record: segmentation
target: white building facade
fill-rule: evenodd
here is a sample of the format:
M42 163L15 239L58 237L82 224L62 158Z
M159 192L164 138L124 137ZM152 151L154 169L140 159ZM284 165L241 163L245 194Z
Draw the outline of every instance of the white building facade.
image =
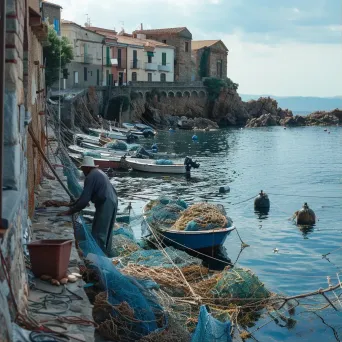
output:
M117 35L118 43L127 44L127 82L174 82L174 47L155 41L145 39L145 35L140 35L136 38L125 36Z
M91 31L73 22L67 21L62 21L61 26L61 34L68 38L73 47L74 57L73 61L66 66L68 74L68 78L62 81L63 88L85 88L91 86L97 86L106 85L108 81L107 73L111 73L111 65L106 62L108 51L105 41L105 37L102 35Z

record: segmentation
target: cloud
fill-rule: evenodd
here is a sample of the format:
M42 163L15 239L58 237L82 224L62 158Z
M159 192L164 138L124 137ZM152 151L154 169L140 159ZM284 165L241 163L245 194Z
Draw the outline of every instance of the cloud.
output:
M187 26L193 35L193 39L223 39L229 50L228 72L234 81L239 83L241 92L248 93L273 93L277 95L340 95L342 87L341 49L342 35L341 15L342 11L342 0L229 0L100 0L48 0L63 6L63 18L72 20L82 25L86 20L86 14L90 15L91 25L120 30L123 25L127 33L139 28L141 23L147 28Z

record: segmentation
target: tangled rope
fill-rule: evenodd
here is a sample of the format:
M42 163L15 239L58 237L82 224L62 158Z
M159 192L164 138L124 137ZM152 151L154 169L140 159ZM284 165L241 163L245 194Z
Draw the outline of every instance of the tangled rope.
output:
M222 228L227 227L228 220L220 211L216 206L211 204L205 203L198 203L191 206L183 212L179 218L174 224L172 228L178 230L185 230L190 221L194 221L200 229L205 229L209 227Z

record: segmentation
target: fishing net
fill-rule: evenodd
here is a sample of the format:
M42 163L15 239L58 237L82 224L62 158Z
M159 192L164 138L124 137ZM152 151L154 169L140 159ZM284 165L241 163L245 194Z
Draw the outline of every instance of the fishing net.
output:
M101 158L101 154L100 152L92 151L85 151L87 152L83 152L82 155L85 156L89 156L95 158Z
M127 151L128 149L128 144L123 141L117 140L113 140L115 141L108 142L104 147L108 149L112 149L116 150Z
M203 304L200 309L200 313L196 329L192 337L191 342L208 342L206 341L215 342L231 342L232 340L230 335L231 325L230 321L225 322L221 322L215 318L209 313Z
M81 249L81 253L85 260L88 269L92 269L97 273L102 291L97 297L94 304L94 317L99 325L99 330L103 335L112 340L121 341L136 341L159 328L164 327L166 323L163 311L150 289L156 285L152 282L138 281L134 278L123 275L114 265L111 259L107 258L96 243L82 217L83 216L73 217L75 235Z
M67 178L67 185L69 190L75 198L79 198L83 190L83 188L79 183L80 172L79 171L69 157L66 152L62 149L60 149L58 154L60 159L63 166L63 170L64 174Z
M198 203L191 206L184 211L182 213L179 218L172 227L172 229L181 230L191 231L206 230L224 228L229 227L232 221L225 216L217 206L211 204L205 203Z
M134 236L132 229L128 226L123 226L123 224L120 228L116 229L113 230L113 237L112 242L111 257L123 257L129 255L133 252L137 251L141 248L135 239Z
M156 165L172 165L174 164L172 160L162 159L156 160Z
M121 265L126 266L131 263L142 266L170 268L177 266L181 268L188 266L195 265L201 265L202 260L191 256L184 251L178 250L172 247L167 247L164 249L165 253L161 251L152 249L146 250L142 249L132 253L128 256L120 259ZM164 254L166 253L168 254L169 258Z
M250 271L252 270L241 268L234 268L232 269L225 269L221 274L218 280L216 285L212 291L215 297L223 298L248 299L250 298L252 301L256 299L266 299L271 296L271 292L266 289L264 285L255 274Z
M138 151L141 147L141 145L137 144L127 144L128 150L129 151Z
M183 207L175 203L169 203L165 205L159 204L155 206L146 214L147 218L146 219L149 225L153 226L157 226L160 228L164 227L165 228L169 228L177 221L180 216L181 212L185 210Z

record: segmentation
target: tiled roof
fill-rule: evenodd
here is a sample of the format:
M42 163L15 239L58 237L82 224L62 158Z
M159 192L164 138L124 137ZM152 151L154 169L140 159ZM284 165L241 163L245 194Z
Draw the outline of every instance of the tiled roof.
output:
M143 47L144 46L161 47L170 48L174 49L174 47L157 41L149 39L141 39L130 37L125 36L121 35L116 35L116 37L119 43L131 45L141 46Z
M222 42L221 43L227 51L229 51L228 50L224 43L220 40L200 40L198 41L192 41L191 45L191 49L194 50L198 50L203 48L212 46L217 43L220 42Z
M88 26L87 29L94 31L105 32L105 33L114 34L114 35L118 33L114 30L108 29L92 26Z
M177 27L175 28L168 28L156 29L142 30L138 30L134 31L134 33L139 34L139 33L146 34L176 34L182 32L182 31L188 29L185 27Z

